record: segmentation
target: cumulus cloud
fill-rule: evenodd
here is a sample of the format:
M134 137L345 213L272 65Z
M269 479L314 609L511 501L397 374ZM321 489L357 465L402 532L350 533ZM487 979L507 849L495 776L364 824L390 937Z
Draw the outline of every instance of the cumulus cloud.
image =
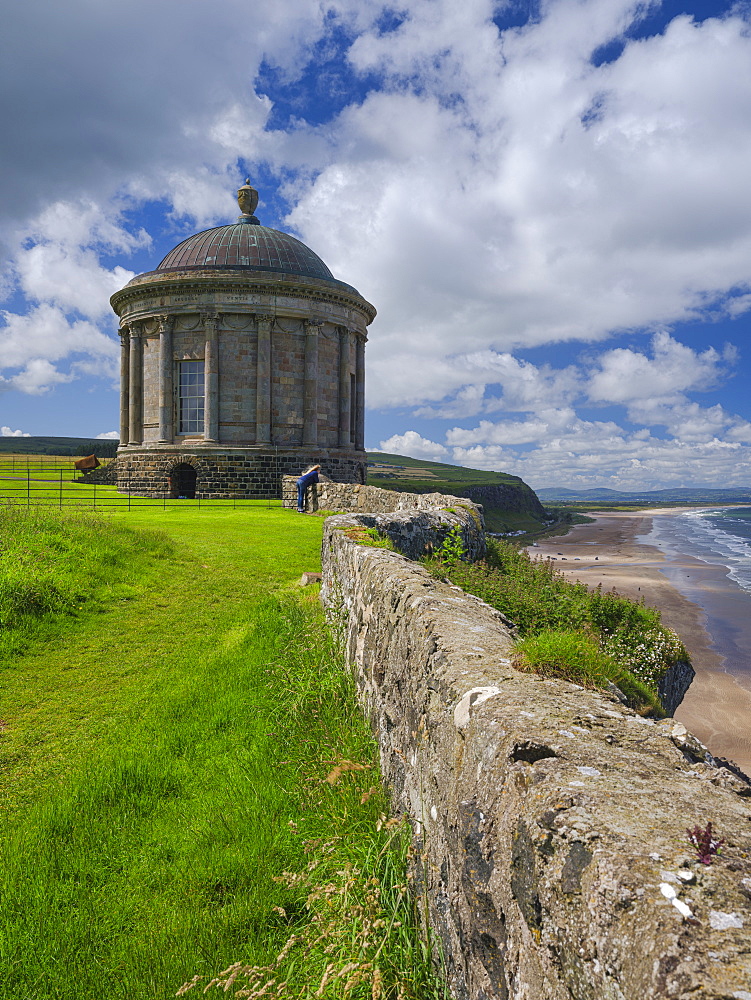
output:
M226 0L222 5L168 0L156 5L146 0L116 0L96 5L74 0L62 7L29 0L5 19L0 60L0 88L4 95L0 123L4 135L14 135L14 156L3 158L0 173L5 214L19 220L49 200L68 199L86 190L98 198L123 189L129 179L143 179L147 188L155 176L209 162L221 166L227 161L226 148L212 137L212 131L238 101L249 115L257 113L253 82L264 59L293 77L338 6L345 13L354 4L312 4L307 0L287 0L251 10L243 0ZM229 156L250 155L248 145L234 146Z
M19 233L19 243L13 263L17 280L27 299L33 302L48 302L91 318L110 315L109 297L133 277L134 273L118 265L112 268L101 266L99 253L127 253L150 244L150 236L141 228L132 233L125 227L121 216L106 212L101 206L90 199L82 199L77 202L55 202L50 204Z
M724 480L729 468L744 469L750 424L720 404L702 407L692 396L721 386L734 361L729 351L690 348L668 332L673 324L697 317L744 316L751 306L751 206L746 195L751 166L751 33L745 5L701 22L680 15L652 38L631 37L628 31L650 7L639 0L549 0L525 26L499 29L504 7L493 0L404 0L397 13L386 0L281 0L249 12L244 0L216 4L112 0L102 6L74 0L59 9L31 1L13 7L0 41L0 124L15 137L14 154L0 163L0 234L9 258L3 293L17 296L0 326L0 388L38 394L66 381L113 374L117 351L107 299L130 278L127 256L150 245L153 218L174 229L229 221L240 160L277 178L291 210L285 221L344 278L379 307L368 352L368 404L374 408L413 406L418 419L451 422L444 430L408 430L381 444L416 456L479 464L512 462L537 474L573 477L674 477L688 469ZM566 342L589 344L589 356L567 366L532 364L516 352ZM624 411L630 426L585 417L602 407ZM616 40L623 45L608 62L593 55ZM314 109L308 98L322 80L330 90ZM606 340L625 333L629 344L613 349ZM649 349L636 344L645 331L653 335Z
M62 372L45 359L36 358L29 361L22 370L7 381L8 387L13 388L30 395L41 395L47 392L56 385L73 381L74 375Z
M28 433L20 430L13 430L8 426L4 425L0 427L0 437L28 437L32 436Z
M447 449L440 444L425 438L415 431L410 430L401 435L394 435L380 443L380 450L389 453L401 454L410 457L432 461L443 461L449 453Z
M452 460L458 463L489 470L500 470L518 475L535 488L564 485L577 490L596 486L635 491L672 486L679 487L695 485L720 486L749 486L749 450L740 443L717 439L695 443L663 439L644 433L629 434L624 432L600 437L591 431L582 439L575 433L541 443L536 447L523 453L492 445L452 449Z
M663 404L680 399L687 390L702 391L713 387L725 375L723 362L732 362L736 353L729 347L722 355L712 347L703 352L698 352L672 338L667 332L660 332L652 338L652 356L630 349L616 349L603 353L596 362L596 370L590 379L588 393L591 400L618 403L627 403L653 401Z
M101 433L96 435L97 440L119 440L119 431L113 430L113 431Z
M520 29L498 33L490 20L490 4L411 3L396 31L367 31L355 41L349 55L358 70L383 73L390 86L345 110L330 127L329 161L300 196L290 219L336 270L371 296L379 307L378 337L372 340L369 398L373 406L394 405L393 374L419 343L432 363L411 372L410 398L436 399L432 375L437 360L464 350L509 350L565 340L600 341L618 330L647 327L697 316L728 289L750 284L751 212L744 192L751 162L751 83L742 68L751 56L751 35L742 14L695 23L688 17L677 18L660 37L626 42L621 57L599 67L590 59L594 50L619 36L644 6L636 3L561 2L545 5L544 16Z
M93 324L85 320L70 321L60 309L48 304L41 304L25 315L6 312L0 313L3 323L0 327L0 370L23 369L15 374L2 377L5 390L14 388L26 393L37 394L45 392L54 385L71 381L76 378L75 371L62 372L54 363L82 355L86 357L76 362L90 373L111 377L119 349L114 339L104 334Z
M483 469L513 472L538 487L565 484L575 488L596 485L638 490L661 485L747 485L751 480L751 423L718 404L702 406L687 394L708 392L731 375L736 353L731 349L694 350L663 331L654 335L648 350L616 349L599 355L586 352L577 364L558 370L547 364L539 367L487 352L482 356L487 378L493 365L500 374L500 396L487 398L484 385L461 391L443 407L419 407L414 415L446 419L496 411L495 419L483 418L468 426L448 426L443 444L431 440L432 449L444 448L443 460ZM628 420L630 428L616 419L583 419L579 407L595 405L613 408ZM421 447L424 440L415 430L393 438L391 451Z
M112 358L117 355L118 347L113 338L107 337L92 323L82 320L69 322L62 311L48 304L41 304L24 316L8 312L0 313L4 323L2 329L2 367L7 368L20 367L37 358L42 357L51 361L57 361L73 353L83 353L98 358Z

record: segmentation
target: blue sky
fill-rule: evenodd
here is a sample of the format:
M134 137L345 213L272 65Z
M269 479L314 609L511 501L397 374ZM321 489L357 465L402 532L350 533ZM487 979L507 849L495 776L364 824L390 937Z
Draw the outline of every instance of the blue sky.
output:
M267 9L236 0L136 0L51 6L30 0L9 9L0 46L3 134L12 137L0 155L0 250L0 434L108 435L116 428L118 345L108 296L136 273L151 269L185 235L236 218L235 190L249 172L262 197L257 213L263 223L296 234L379 309L368 346L367 447L518 474L533 486L643 488L688 485L751 485L751 347L751 6L747 3L628 0L408 0L392 3L341 0L279 0Z

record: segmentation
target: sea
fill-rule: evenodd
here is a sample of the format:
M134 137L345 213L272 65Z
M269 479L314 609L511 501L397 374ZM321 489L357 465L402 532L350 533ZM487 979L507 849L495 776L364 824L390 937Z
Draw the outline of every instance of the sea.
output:
M725 668L747 687L751 687L751 508L732 508L725 507L693 510L662 515L654 511L650 532L639 537L638 541L662 550L664 561L657 566L674 587L703 610L705 618L705 626L715 649L723 658Z

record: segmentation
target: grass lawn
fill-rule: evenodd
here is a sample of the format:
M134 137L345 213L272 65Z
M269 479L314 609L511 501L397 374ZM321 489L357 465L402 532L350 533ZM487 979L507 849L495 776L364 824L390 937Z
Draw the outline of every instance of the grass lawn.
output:
M422 950L410 928L411 904L403 889L403 836L383 822L387 804L378 786L375 745L356 707L353 684L322 621L316 594L293 587L303 571L318 569L322 521L261 505L239 509L189 505L83 517L76 532L105 558L108 545L128 555L100 577L86 569L88 556L53 531L35 530L39 545L25 544L24 525L3 536L7 578L25 559L37 574L56 561L79 566L79 577L51 578L63 610L47 610L31 625L21 617L0 668L0 827L3 837L0 883L0 997L17 1000L169 997L193 975L211 976L238 961L269 968L293 932L298 937L267 995L313 996L328 964L335 967L321 996L341 996L345 983L333 974L350 961L359 976L351 997L401 990L406 997L436 995ZM158 530L130 539L106 540L107 526Z

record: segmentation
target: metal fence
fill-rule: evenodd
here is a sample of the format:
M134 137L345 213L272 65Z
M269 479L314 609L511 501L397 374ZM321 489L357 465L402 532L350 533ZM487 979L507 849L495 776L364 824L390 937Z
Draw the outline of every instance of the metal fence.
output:
M80 473L75 469L72 459L58 456L31 456L27 462L25 456L1 456L0 461L0 503L24 506L41 506L63 508L86 508L127 511L149 508L174 509L204 509L277 508L282 506L281 485L279 495L249 497L239 493L229 498L215 499L202 498L182 499L170 497L144 497L133 494L128 486L121 492L114 486L76 481Z
M75 459L69 456L12 454L0 453L0 476L40 473L48 473L54 471L63 470L69 479L79 474L75 468ZM112 459L100 459L101 466L106 466Z

